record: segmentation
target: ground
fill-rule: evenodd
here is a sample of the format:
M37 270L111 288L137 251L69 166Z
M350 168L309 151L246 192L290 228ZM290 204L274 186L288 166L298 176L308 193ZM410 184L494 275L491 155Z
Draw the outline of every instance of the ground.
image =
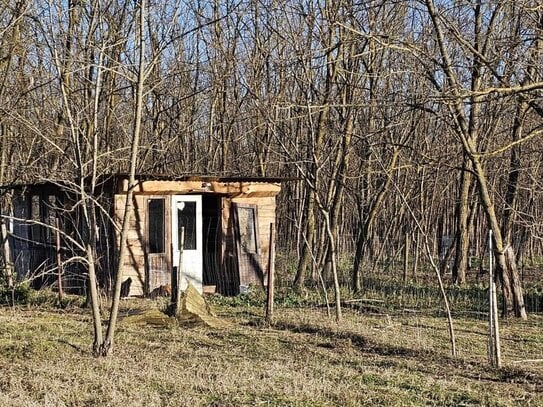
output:
M0 307L0 405L10 406L53 405L84 406L108 405L115 406L262 406L455 405L543 405L543 363L517 361L543 358L543 316L532 314L527 322L514 320L502 321L502 349L505 367L500 370L489 368L486 357L486 321L463 317L454 319L460 356L456 359L451 358L445 317L414 312L362 313L346 310L343 322L339 325L328 318L322 308L278 308L274 327L262 324L262 310L255 307L214 306L219 316L233 324L227 328L184 327L175 324L154 325L128 318L121 319L113 357L97 359L91 355L91 324L88 310L75 307L65 310L52 308ZM126 316L157 305L155 301L124 301L122 313Z

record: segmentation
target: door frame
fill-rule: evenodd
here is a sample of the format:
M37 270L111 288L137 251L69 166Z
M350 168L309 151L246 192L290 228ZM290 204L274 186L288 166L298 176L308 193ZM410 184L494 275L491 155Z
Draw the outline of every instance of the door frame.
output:
M154 290L160 287L160 285L171 284L171 242L171 209L169 195L151 195L145 198L145 248L144 252L146 259L145 258L146 270L146 283L144 287L144 292L149 294ZM149 202L152 200L163 200L164 204L164 223L163 227L164 239L164 247L162 253L150 253L149 230L150 217L149 208ZM164 260L165 264L163 263L164 273L170 277L164 279L161 284L153 287L153 280L152 257L157 257L161 256Z
M202 195L180 194L171 195L170 206L171 204L171 217L170 224L171 270L177 270L179 262L178 229L178 218L177 205L181 202L196 202L196 249L184 249L183 256L183 266L181 282L181 290L185 290L188 285L188 280L199 292L203 292L203 242L202 207Z
M258 217L258 205L239 202L233 202L234 234L237 264L237 269L240 287L247 284L257 284L264 285L265 276L262 267L262 252L260 238L260 233ZM240 219L238 210L252 210L253 218L253 227L255 250L251 252L245 250L242 243L242 239L240 227Z

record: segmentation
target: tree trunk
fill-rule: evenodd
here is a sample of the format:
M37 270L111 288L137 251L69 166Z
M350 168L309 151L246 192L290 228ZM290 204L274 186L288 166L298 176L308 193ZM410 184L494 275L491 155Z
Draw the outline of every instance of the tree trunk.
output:
M306 218L305 230L301 253L297 268L296 275L293 284L294 288L298 290L303 288L305 285L307 275L310 270L313 263L311 251L315 233L315 215L314 217L315 201L314 192L312 188L306 186L306 204L303 213Z
M409 253L411 244L410 243L410 234L407 230L403 233L405 234L404 239L404 256L403 273L403 277L402 277L404 284L407 282L408 271L409 267Z
M138 77L136 87L136 98L131 147L130 165L128 187L120 237L119 242L119 250L115 278L113 295L107 332L104 342L100 349L100 356L107 356L112 352L114 343L114 335L118 314L122 281L122 275L123 267L127 252L127 240L131 217L133 210L133 196L135 185L135 176L141 131L143 107L144 87L146 75L145 64L145 43L143 31L145 27L146 15L146 4L145 0L141 0L140 4L138 41L139 49L139 56Z
M312 129L309 130L311 142L309 154L311 158L310 172L306 180L307 196L307 203L305 215L307 216L305 245L303 245L302 252L298 265L297 272L293 286L299 289L304 286L308 270L311 263L311 253L313 241L315 234L316 227L314 215L316 195L319 187L318 165L317 161L321 154L322 147L327 131L327 125L330 109L329 103L333 85L336 76L338 60L330 60L331 56L328 55L327 73L322 100L322 107L318 117L315 140L311 138ZM333 41L333 35L330 31L328 39L330 45ZM315 255L315 249L312 254Z
M330 217L328 212L321 207L321 212L325 219L325 226L329 241L329 246L331 262L331 269L333 278L335 298L336 322L340 322L342 318L341 300L340 289L337 267L336 241L331 226Z
M351 287L354 292L361 292L362 286L361 265L365 255L371 234L372 227L380 209L383 201L388 190L393 176L390 172L394 170L399 154L399 150L395 148L385 174L385 181L382 185L373 201L371 203L366 219L361 219L359 223L360 227L360 231L357 238L356 251L353 266Z
M505 244L502 238L501 230L488 189L487 182L484 170L476 155L471 154L471 158L479 188L479 195L490 226L493 232L495 247L494 249L497 262L498 274L502 286L503 302L503 313L505 317L513 313L517 317L527 319L522 290L516 264L516 260L512 248Z
M92 315L93 319L94 340L93 345L93 354L96 356L100 356L103 343L103 335L100 308L99 296L98 292L94 256L93 246L87 243L86 250L86 256L88 267L88 275L90 294Z
M475 94L471 97L469 122L466 117L466 107L461 96L461 86L448 50L442 25L433 0L424 0L435 31L436 39L443 60L441 66L449 82L454 99L451 106L457 128L457 134L461 142L464 153L467 154L472 163L481 202L484 209L490 228L494 231L495 252L504 300L503 313L507 316L512 310L516 316L526 319L527 317L522 294L522 287L514 282L519 280L514 257L510 256L508 266L505 253L508 245L503 240L500 226L488 188L488 184L477 146L482 97ZM482 70L483 62L480 55L485 55L488 44L482 37L483 12L481 3L477 3L474 9L475 17L474 34L475 38L474 45L476 52L473 61L471 83L471 91L476 92L482 89Z
M469 200L472 180L471 169L471 162L465 156L463 163L463 167L461 175L461 182L458 206L457 207L456 225L457 229L456 242L455 258L452 271L452 278L454 283L461 285L465 283L469 257L469 245L470 241L469 230L469 219L470 207Z

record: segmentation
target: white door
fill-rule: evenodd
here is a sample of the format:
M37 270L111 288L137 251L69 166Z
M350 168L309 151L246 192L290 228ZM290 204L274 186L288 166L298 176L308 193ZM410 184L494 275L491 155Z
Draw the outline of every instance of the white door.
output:
M181 289L185 291L188 281L200 292L202 292L203 270L202 207L202 201L201 196L191 195L174 195L172 198L172 263L175 271L181 263ZM184 232L183 256L180 260L180 238L182 228Z

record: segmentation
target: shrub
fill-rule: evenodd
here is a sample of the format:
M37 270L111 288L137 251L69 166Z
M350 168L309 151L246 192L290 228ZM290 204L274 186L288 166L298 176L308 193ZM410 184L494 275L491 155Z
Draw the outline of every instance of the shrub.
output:
M8 304L12 305L19 304L27 304L31 302L31 300L35 293L35 290L32 289L28 283L22 283L20 284L16 284L13 288L9 288L4 283L0 288L0 304Z

